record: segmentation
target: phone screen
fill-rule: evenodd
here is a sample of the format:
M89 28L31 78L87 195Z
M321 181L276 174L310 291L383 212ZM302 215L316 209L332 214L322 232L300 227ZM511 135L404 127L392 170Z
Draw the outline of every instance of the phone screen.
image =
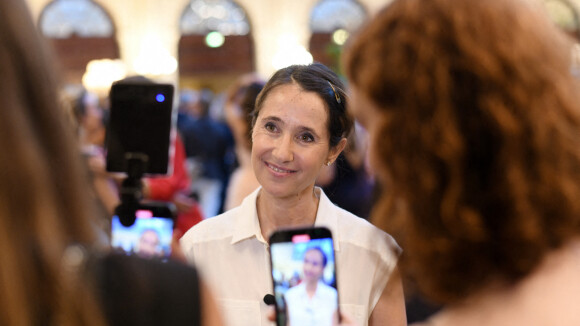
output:
M167 260L171 253L171 246L174 224L174 219L170 216L155 216L155 211L144 209L136 210L135 222L130 226L124 226L121 222L119 216L114 215L112 219L112 246L114 250L121 251L129 255L136 255L141 257L150 259Z
M170 143L172 120L172 105L174 87L169 84L114 83L111 88L110 95L111 106L106 138L107 152L106 167L107 171L116 172L128 172L127 159L127 154L142 154L148 158L143 173L150 174L163 175L168 173L168 165L170 153Z
M334 252L332 236L329 230L325 228L307 228L305 229L283 230L276 231L270 239L270 252L274 293L277 314L276 321L278 326L295 325L305 326L314 325L320 326L333 325L333 320L338 320L338 298Z

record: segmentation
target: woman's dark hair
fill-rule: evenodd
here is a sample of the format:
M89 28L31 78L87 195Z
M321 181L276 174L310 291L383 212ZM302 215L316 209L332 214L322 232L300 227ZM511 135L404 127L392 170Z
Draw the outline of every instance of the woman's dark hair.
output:
M322 258L322 266L325 267L326 267L328 260L326 255L322 249L320 247L316 246L315 247L311 247L306 250L305 253L305 254L310 251L317 251L321 254Z
M252 129L255 123L264 102L272 90L282 85L295 84L304 90L316 93L325 103L328 110L328 129L330 137L330 147L336 146L341 140L349 135L353 127L353 119L346 110L347 100L342 81L334 72L324 65L319 63L314 63L309 65L294 65L278 70L270 79L266 84L258 96L252 118Z
M253 82L242 90L243 94L244 94L242 99L240 105L245 122L247 126L247 131L245 137L247 142L246 146L251 149L251 129L253 118L253 114L256 104L256 100L259 94L264 87L264 82Z

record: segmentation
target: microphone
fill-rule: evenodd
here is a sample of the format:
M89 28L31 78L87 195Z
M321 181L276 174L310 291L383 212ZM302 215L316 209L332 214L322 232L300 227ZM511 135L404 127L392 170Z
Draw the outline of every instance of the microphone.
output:
M266 294L263 299L264 303L268 304L266 305L271 305L275 304L275 297L271 294Z

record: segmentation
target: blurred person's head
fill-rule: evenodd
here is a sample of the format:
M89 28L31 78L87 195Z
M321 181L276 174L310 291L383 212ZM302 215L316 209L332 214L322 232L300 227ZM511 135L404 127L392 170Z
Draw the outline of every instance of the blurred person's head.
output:
M192 89L181 89L179 95L179 101L178 108L179 112L186 114L193 114L193 108L198 98L198 92Z
M197 117L205 117L209 115L209 112L211 104L213 100L214 95L212 91L211 90L207 88L202 88L204 89L199 90L197 101L194 107L194 112Z
M303 260L303 273L305 282L311 284L317 283L318 281L322 279L327 262L327 258L325 254L320 247L314 247L310 248L305 252Z
M91 201L76 138L64 109L60 109L57 93L58 81L53 70L55 64L33 22L23 0L2 0L0 5L0 146L6 155L0 155L0 258L0 325L82 325L100 324L102 318L91 292L91 284L80 277L76 258L82 250L71 249L71 245L90 247L99 243L99 235L96 229L96 205Z
M99 101L99 97L94 93L84 89L76 97L73 102L72 105L73 114L77 122L79 135L81 137L81 141L93 145L104 145L107 114L101 107Z
M244 120L247 126L246 137L247 142L243 144L247 148L251 148L251 136L252 114L255 108L256 98L257 100L258 95L264 86L264 82L254 82L244 87L240 91L242 95L240 103L240 106Z
M157 231L153 229L145 229L141 234L139 238L137 250L137 254L142 257L147 258L151 258L159 256L161 252L159 247L160 243L160 237Z
M405 252L402 265L427 296L442 302L452 303L493 283L514 284L533 271L545 255L580 233L580 127L580 103L577 83L570 74L570 41L550 21L541 9L531 2L516 0L469 1L465 0L395 0L362 29L346 50L345 68L352 87L351 109L370 133L370 158L384 193L373 212L373 222L397 235Z

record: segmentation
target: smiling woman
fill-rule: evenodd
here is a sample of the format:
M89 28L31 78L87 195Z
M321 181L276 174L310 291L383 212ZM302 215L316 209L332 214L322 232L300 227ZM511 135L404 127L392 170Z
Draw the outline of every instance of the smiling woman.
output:
M340 78L323 64L291 66L277 71L266 84L256 100L252 126L252 165L261 187L245 198L241 205L219 216L201 222L184 235L181 241L187 258L201 268L221 302L224 314L230 325L268 325L268 307L261 301L265 294L272 293L267 239L273 231L279 228L302 226L325 226L331 230L335 241L340 308L354 316L361 325L377 325L376 320L393 325L406 325L403 295L396 267L400 249L392 238L366 221L334 205L314 183L323 166L332 164L345 146L347 137L354 122L346 110L347 101Z
M298 86L294 84L280 86L271 92L264 104L253 130L252 137L253 141L252 160L253 166L257 179L264 189L262 202L267 202L270 196L279 197L290 197L301 198L309 195L315 197L313 180L317 177L323 165L333 162L345 146L346 139L342 139L334 148L329 145L329 137L326 125L328 120L325 105L321 98L312 92L305 92ZM315 210L311 210L312 215L300 215L303 224L313 224L315 216ZM262 223L262 232L265 237L269 232Z

